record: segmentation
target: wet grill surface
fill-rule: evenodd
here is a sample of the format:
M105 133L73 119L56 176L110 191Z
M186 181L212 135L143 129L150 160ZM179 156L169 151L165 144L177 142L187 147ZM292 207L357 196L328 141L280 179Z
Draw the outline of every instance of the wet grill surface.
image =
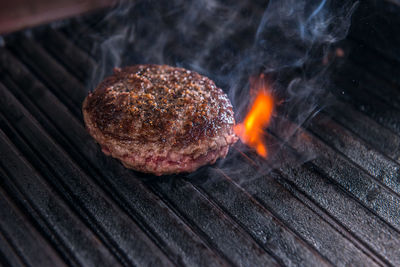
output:
M318 157L300 166L285 164L264 177L240 185L216 167L211 173L197 175L200 179L190 179L184 175L156 179L125 169L117 161L103 155L100 149L84 129L80 108L87 91L85 83L95 63L90 34L97 32L96 27L73 20L66 27L41 27L28 34L16 33L6 37L4 46L0 48L0 219L0 263L5 265L60 266L109 266L113 265L160 266L213 266L230 265L247 266L286 265L290 266L357 265L361 266L400 265L400 109L398 36L399 8L388 3L371 12L371 7L361 4L348 39L342 45L352 50L346 62L335 74L336 88L332 91L336 103L320 112L307 127L295 132L304 141L302 145L290 143L280 152L283 159L292 159L299 153L315 152Z

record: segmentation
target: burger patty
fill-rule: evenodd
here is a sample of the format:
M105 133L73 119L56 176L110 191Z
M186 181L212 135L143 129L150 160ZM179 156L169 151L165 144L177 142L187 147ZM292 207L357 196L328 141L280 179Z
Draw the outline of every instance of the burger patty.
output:
M203 165L214 162L220 157L225 157L229 150L229 146L237 141L237 137L233 134L234 119L232 105L224 92L209 79L195 72L180 68L163 65L135 65L119 69L115 69L113 74L100 83L96 89L85 98L83 105L83 116L88 131L101 146L104 153L120 160L126 167L158 175L193 171Z

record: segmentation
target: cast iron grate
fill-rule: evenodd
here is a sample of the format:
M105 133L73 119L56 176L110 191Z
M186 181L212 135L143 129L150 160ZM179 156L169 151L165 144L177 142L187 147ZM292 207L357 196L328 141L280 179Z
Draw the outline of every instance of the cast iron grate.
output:
M306 128L301 128L295 133L305 141L302 146L289 142L280 153L283 160L295 158L297 153L314 152L320 156L300 166L284 164L265 177L240 184L216 168L207 173L200 171L195 180L180 174L169 178L154 178L125 169L117 161L105 156L84 129L80 108L86 93L85 82L95 63L90 35L98 30L91 22L96 16L71 21L68 25L55 28L45 26L32 30L30 34L16 33L6 37L4 46L0 48L0 152L0 263L7 265L58 266L163 265L210 266L232 265L245 266L288 265L309 266L334 265L400 265L400 227L400 102L397 45L396 33L399 24L394 12L400 10L393 5L380 5L371 17L371 6L362 4L355 17L376 27L385 26L383 31L369 31L365 36L358 34L366 29L353 28L343 47L352 47L349 59L336 73L337 90L332 92L336 97L336 104L325 109L314 118Z

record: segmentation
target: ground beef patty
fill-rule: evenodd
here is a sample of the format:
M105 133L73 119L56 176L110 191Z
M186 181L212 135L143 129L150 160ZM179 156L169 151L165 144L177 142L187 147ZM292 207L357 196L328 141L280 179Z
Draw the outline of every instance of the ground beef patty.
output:
M230 145L236 142L237 138L233 132L234 118L231 104L224 92L209 79L195 72L180 68L163 65L137 65L114 70L113 75L105 79L93 92L88 95L83 104L83 110L84 120L89 132L101 146L104 153L120 160L126 167L158 175L193 171L203 165L215 162L217 158L226 156Z

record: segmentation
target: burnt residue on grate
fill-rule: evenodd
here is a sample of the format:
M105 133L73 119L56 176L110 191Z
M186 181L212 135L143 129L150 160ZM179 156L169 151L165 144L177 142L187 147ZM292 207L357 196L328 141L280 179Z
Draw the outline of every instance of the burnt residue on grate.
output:
M350 54L334 75L336 85L331 91L336 101L296 131L295 136L280 147L279 156L283 163L269 174L239 183L217 167L202 169L194 176L179 175L157 178L127 170L110 157L106 157L84 128L80 106L87 93L86 81L96 63L97 51L91 37L102 31L93 23L97 15L80 18L57 28L46 26L31 30L30 34L16 33L5 38L5 46L0 48L0 239L0 265L64 266L121 265L128 266L263 266L267 265L308 266L350 265L367 266L400 265L400 154L400 94L395 70L400 64L397 48L398 38L387 40L387 33L399 29L392 25L398 18L389 23L382 14L394 17L397 6L380 7L370 16L365 16L378 3L369 0L369 6L361 5L358 16L364 25L387 25L379 40L359 33L366 28L351 28L349 39L342 44ZM317 156L299 167L291 164L299 154L313 152ZM279 133L269 132L268 137L280 144ZM288 119L287 128L297 127ZM368 33L377 35L373 26Z

